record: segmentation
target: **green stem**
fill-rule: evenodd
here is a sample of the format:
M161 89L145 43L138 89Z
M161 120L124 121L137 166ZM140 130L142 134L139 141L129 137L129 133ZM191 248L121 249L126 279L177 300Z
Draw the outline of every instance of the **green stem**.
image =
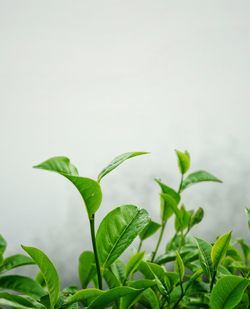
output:
M183 182L184 175L182 173L181 179L178 190L178 194L182 193L181 192L181 190Z
M163 234L166 226L166 222L162 222L161 230L160 233L158 241L156 245L155 251L154 249L151 260L151 262L153 262L157 253L158 250L161 242L162 240Z
M96 244L95 229L95 218L94 213L89 220L90 224L91 236L92 243L95 259L97 273L98 281L98 286L102 291L102 279L100 267L98 255Z
M212 277L210 285L210 292L212 292L213 286L215 282L216 275L217 271L215 270Z
M142 246L143 240L140 240L139 245L137 251L138 252L140 252Z

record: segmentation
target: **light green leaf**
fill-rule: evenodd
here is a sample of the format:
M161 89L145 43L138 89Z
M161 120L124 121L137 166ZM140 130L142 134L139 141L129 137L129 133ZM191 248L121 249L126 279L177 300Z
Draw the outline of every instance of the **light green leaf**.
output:
M109 213L108 213L101 223L97 232L96 240L100 262L103 267L109 267L124 251L133 241L138 235L145 227L148 223L150 219L146 210L139 208L133 205L125 205L114 209Z
M69 159L66 157L53 157L33 167L36 168L41 169L58 173L63 176L70 180L77 189L81 195L85 204L89 218L99 209L102 199L102 195L101 188L98 182L89 178L80 177L75 166L71 164Z
M195 238L199 251L200 260L201 266L206 274L208 275L210 279L212 278L214 271L213 262L212 264L211 255L212 246L207 242L201 239L197 238Z
M89 251L86 251L82 253L79 258L78 270L79 276L81 282L82 288L86 288L96 274L96 270L95 259L93 252Z
M185 178L182 184L181 191L183 191L192 185L202 182L217 182L222 183L222 181L213 175L205 171L199 170L201 171L197 171L190 174Z
M140 239L143 240L144 240L148 238L158 231L158 230L161 226L162 225L151 220L150 221L142 231L139 235Z
M4 257L3 259L3 255L5 251L7 244L7 243L1 234L0 235L0 265L2 264Z
M50 303L51 308L53 309L59 297L60 288L60 284L58 275L56 270L54 266L47 256L40 250L36 248L32 247L22 246L23 249L28 253L38 266L40 270L41 271L47 286L49 295Z
M183 280L185 273L185 269L183 261L178 251L176 253L175 269L175 270L179 275L180 281L184 281Z
M136 289L140 289L142 293L138 293L137 297L136 297L132 294L130 294L121 298L120 307L119 309L127 309L131 308L134 304L136 304L143 295L143 292L150 287L156 285L156 282L152 280L144 279L140 279L142 280L139 280L128 282L128 286Z
M102 178L120 165L125 161L131 158L141 155L148 154L148 152L129 152L122 154L116 157L112 160L110 164L103 169L98 176L98 182L100 182Z
M250 280L238 276L228 275L230 276L225 276L221 278L217 281L217 283L213 289L211 295L210 303L211 309L230 309L235 308L236 305L240 302L244 292L247 287L250 283Z
M171 284L169 280L166 272L164 268L164 267L161 266L154 263L148 262L147 263L147 264L153 275L156 281L159 290L164 296L168 295L168 293L171 287Z
M30 265L34 264L34 261L29 257L21 254L17 254L17 255L10 256L5 259L0 267L0 273L3 273L7 271L21 266Z
M180 150L175 150L178 160L178 163L179 169L182 175L183 175L189 170L190 166L190 156L188 152L187 151L183 152L179 151Z
M249 208L245 208L245 210L248 220L248 226L250 230L250 209Z
M126 278L128 278L130 274L131 274L136 271L139 265L143 259L144 255L144 252L139 252L130 257L126 266Z
M129 287L121 286L123 287L117 287L110 290L106 291L95 299L88 307L88 309L98 309L103 308L114 301L116 301L122 297L129 295L134 295L132 296L136 297L143 291Z
M90 302L97 298L99 296L105 293L103 290L101 290L94 288L86 288L88 289L81 290L77 292L73 295L67 298L65 305L68 306L73 304L77 302L83 302L85 306Z
M231 236L231 231L219 237L214 244L211 251L211 257L214 267L214 269L218 269L217 268L222 259L225 255L227 251L228 246L230 242Z
M24 309L29 308L40 308L44 307L42 305L38 306L35 306L34 303L21 296L11 294L7 293L0 293L0 305L6 306L14 308Z
M178 193L172 188L163 183L158 179L155 179L156 183L160 186L162 193L164 193L170 195L175 201L177 205L178 205L181 199L180 194Z
M43 288L35 281L32 279L28 277L16 275L10 275L8 276L4 276L0 277L0 289L16 291L17 292L28 295L36 299L41 297L47 294Z
M121 283L123 283L126 279L126 272L125 268L126 266L124 262L123 262L119 259L118 259L110 266L110 270L111 269L113 273L120 282Z
M164 193L161 193L161 198L163 202L162 204L161 202L161 217L163 222L166 222L170 217L174 212L178 220L181 227L182 225L182 216L177 204L175 200L169 195Z
M203 273L203 269L199 269L194 273L192 275L187 282L187 283L185 290L185 294L187 291L193 284Z
M145 306L147 308L156 309L160 309L159 301L157 295L156 297L156 293L152 290L154 289L149 288L142 292L139 302Z
M181 230L183 231L183 230L187 228L190 222L191 218L191 211L188 211L186 210L184 205L182 205L179 212L179 216L181 217L181 221L176 215L175 222L175 228L177 232Z
M190 219L189 228L190 229L195 225L201 222L204 216L204 212L203 208L198 208L192 215Z
M103 274L103 276L109 288L111 289L115 287L121 286L123 284L118 279L114 273L108 268L105 268Z

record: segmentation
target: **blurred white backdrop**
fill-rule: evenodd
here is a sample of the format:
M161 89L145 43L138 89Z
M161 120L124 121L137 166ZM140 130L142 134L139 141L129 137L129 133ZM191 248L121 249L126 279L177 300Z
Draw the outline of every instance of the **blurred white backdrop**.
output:
M77 254L90 247L87 217L79 195L71 185L60 176L32 169L32 165L55 155L68 155L78 167L83 176L94 177L115 155L128 151L150 151L151 155L136 158L126 163L103 181L103 205L98 214L99 222L105 212L120 204L134 203L147 209L156 221L159 216L158 188L152 179L159 177L175 187L179 181L174 149L188 149L191 153L193 169L206 169L224 180L224 184L201 184L183 195L188 208L203 206L205 210L204 223L193 231L208 239L212 239L218 234L233 228L235 236L248 235L244 208L250 205L249 189L250 179L250 125L249 91L250 69L250 36L249 1L212 0L208 1L128 0L85 1L47 0L40 1L26 0L0 0L0 132L1 142L0 231L9 242L9 254L20 250L20 243L37 246L45 250L59 268L64 282L69 284L76 276Z

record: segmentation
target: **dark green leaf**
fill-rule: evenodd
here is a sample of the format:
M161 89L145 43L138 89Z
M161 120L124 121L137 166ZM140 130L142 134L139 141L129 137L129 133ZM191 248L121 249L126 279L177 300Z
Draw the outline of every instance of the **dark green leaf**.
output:
M184 276L185 272L184 264L182 259L178 251L176 253L175 269L175 270L179 275L180 281L183 281Z
M21 296L11 294L7 293L0 293L0 305L6 306L14 308L24 309L29 308L40 308L44 307L42 305L38 306L35 306L34 303Z
M86 251L82 253L79 258L79 264L78 269L79 277L81 282L82 288L86 288L90 282L94 277L96 275L96 271L95 258L93 252L90 251Z
M143 259L144 255L144 252L139 252L130 257L126 266L126 278L128 278L130 274L131 274L136 271L139 265Z
M209 243L201 239L197 238L195 238L197 243L200 255L200 260L201 266L206 274L210 277L208 278L212 278L214 270L213 264L211 259L211 255L212 247Z
M121 298L122 297L129 295L129 294L134 296L135 297L141 293L143 291L141 290L140 290L128 287L122 286L124 287L117 287L110 290L106 291L95 299L88 307L88 309L98 309L103 308L114 301L115 301Z
M188 152L187 151L183 152L179 151L180 150L176 150L175 149L178 160L178 164L181 174L183 175L189 170L190 166L190 156Z
M205 171L204 171L200 170L202 171L197 171L190 174L185 178L182 184L181 191L185 191L184 190L192 185L202 182L217 182L222 183L222 181L213 175Z
M36 248L32 247L22 246L23 249L28 253L38 266L43 275L45 281L47 286L49 295L51 308L53 309L55 304L56 304L59 297L60 288L60 284L58 275L56 270L54 266L47 256L40 250Z
M142 231L139 235L140 239L143 240L144 240L151 236L156 232L158 231L158 230L161 226L160 224L155 222L151 220L150 221Z
M21 254L17 254L17 255L10 256L5 259L0 267L0 273L3 273L7 271L21 266L30 265L34 264L34 261L29 257Z
M127 152L129 153L125 153L118 156L113 159L110 164L103 169L98 176L98 182L100 182L102 178L116 168L120 165L125 161L131 158L141 155L148 154L148 152Z
M108 214L106 216L101 223L97 232L96 240L100 262L103 267L109 267L124 251L133 241L136 237L145 227L148 223L150 219L146 210L140 209L133 205L124 205L113 210Z
M104 291L94 288L86 288L88 289L81 290L77 292L73 295L68 298L65 303L67 306L77 302L83 302L85 306L86 305L90 302L97 298L99 296L105 293Z
M11 275L9 276L4 276L0 277L0 289L8 290L12 290L17 292L31 296L35 298L39 298L47 294L43 288L35 281L31 278L17 275Z
M159 309L160 308L159 303L158 297L157 297L155 292L150 288L148 288L141 294L139 302L143 304L146 308L157 309Z
M195 225L201 222L204 216L204 212L203 208L198 208L192 215L190 219L189 229L190 229Z
M72 182L77 189L81 195L84 201L89 217L90 217L99 209L101 202L102 198L102 194L101 189L99 183L89 178L79 177L77 170L74 165L71 164L69 159L65 157L54 157L49 159L42 163L33 167L36 168L55 172L65 177Z
M240 301L242 297L245 290L250 283L250 280L241 277L230 275L232 276L225 276L219 279L213 290L212 289L211 297L210 301L211 309L221 309L219 308L227 309L231 309L235 307Z
M216 270L220 262L225 255L227 251L228 246L230 242L231 236L231 231L219 237L214 244L211 251L211 257L214 267Z

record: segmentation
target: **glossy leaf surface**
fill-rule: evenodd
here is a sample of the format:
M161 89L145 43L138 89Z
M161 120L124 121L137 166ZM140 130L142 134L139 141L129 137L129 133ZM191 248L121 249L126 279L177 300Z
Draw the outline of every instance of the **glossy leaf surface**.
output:
M125 161L131 158L141 155L148 154L148 152L129 152L122 154L116 157L102 170L98 176L98 182L100 182L102 178L120 165Z
M231 238L231 232L229 232L219 237L214 244L211 251L211 258L215 269L217 268L220 262L225 255L227 251L228 246Z
M150 219L146 210L139 208L133 205L124 205L113 210L104 218L100 225L96 236L96 240L100 262L103 267L109 267L124 251L133 241L137 236L145 227L148 223Z
M82 253L79 258L78 270L79 276L81 282L82 288L86 288L90 282L94 277L96 275L96 271L95 258L93 252L89 251L86 251Z
M212 246L207 242L204 240L197 238L195 238L198 246L200 259L201 266L206 274L207 274L211 279L214 271L214 269L211 257Z
M58 275L56 270L53 264L45 254L40 250L36 248L32 247L22 246L23 249L28 253L38 266L40 270L41 271L47 287L49 295L51 308L54 308L55 303L56 304L59 297L60 288L60 284Z
M0 273L3 273L9 270L19 267L27 265L31 265L35 263L34 262L30 257L20 254L15 255L11 256L10 256L5 259L0 267Z

